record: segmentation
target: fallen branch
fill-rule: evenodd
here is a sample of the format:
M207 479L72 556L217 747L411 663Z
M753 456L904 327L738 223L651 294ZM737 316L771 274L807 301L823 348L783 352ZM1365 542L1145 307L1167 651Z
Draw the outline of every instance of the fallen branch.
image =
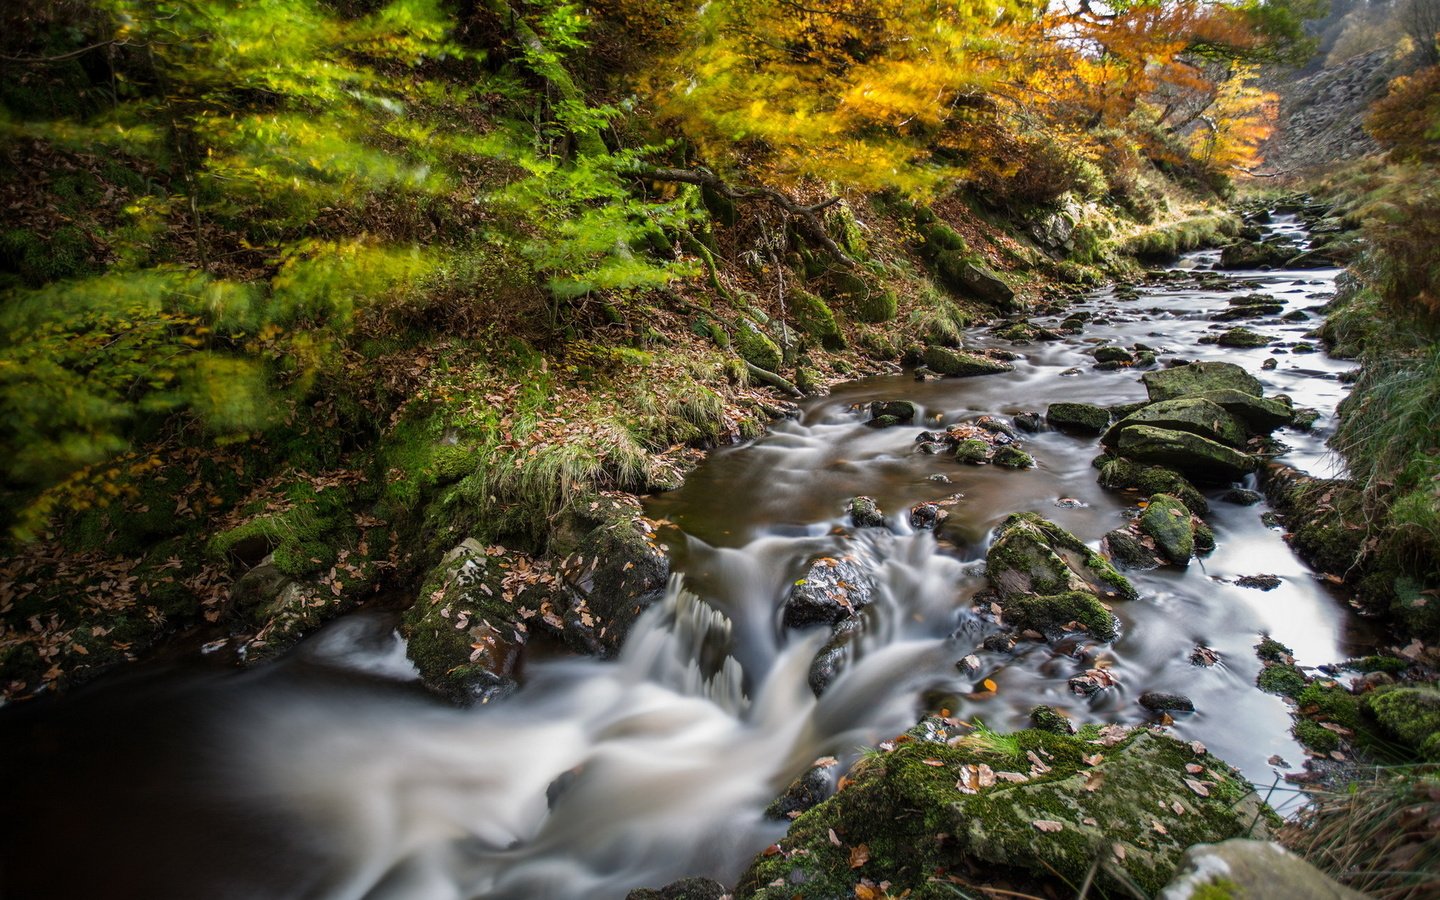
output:
M753 377L762 382L778 389L792 397L803 398L804 394L791 382L780 375L745 361L746 371Z
M781 191L766 187L751 185L732 185L710 171L702 169L685 169L640 165L634 170L637 176L652 180L708 187L731 200L759 200L772 204L797 221L808 237L825 250L839 263L849 269L858 268L858 264L827 233L818 214L841 201L839 197L833 197L812 205L801 205Z

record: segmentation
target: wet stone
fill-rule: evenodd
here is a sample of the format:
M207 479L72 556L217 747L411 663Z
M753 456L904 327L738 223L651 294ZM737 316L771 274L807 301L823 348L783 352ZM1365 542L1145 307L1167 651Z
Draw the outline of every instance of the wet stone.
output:
M909 401L897 400L875 401L868 406L871 417L870 424L875 427L886 427L891 425L908 423L914 420L917 413L915 405Z
M1270 591L1279 587L1282 581L1278 576L1267 574L1242 576L1236 579L1236 584L1242 587L1257 589L1263 591Z
M833 776L838 764L834 758L828 757L817 761L805 772L796 778L779 797L770 804L765 811L765 817L780 820L788 820L817 805L828 797L834 786Z
M1037 432L1041 429L1043 421L1039 413L1026 411L1018 414L1014 418L1014 426L1020 430L1033 433Z
M935 503L927 502L917 504L910 509L909 518L912 527L922 530L932 530L941 524L949 516L948 512Z
M817 624L833 625L856 614L871 602L874 586L871 576L854 557L844 555L836 557L821 557L811 561L804 576L791 587L785 606L783 620L786 628L801 628Z
M1192 700L1183 694L1155 691L1146 691L1139 696L1139 703L1147 709L1156 712L1170 712L1174 711L1187 712L1193 712L1195 708Z
M849 509L849 516L852 523L858 527L884 527L886 523L885 518L877 503L873 498L866 496L859 496L850 500Z
M1264 500L1263 495L1256 491L1247 489L1236 488L1225 491L1220 497L1222 501L1236 505L1251 506L1258 504Z
M1095 404L1070 402L1051 403L1047 409L1046 416L1048 423L1057 428L1098 434L1108 426L1110 421L1110 414L1108 410Z

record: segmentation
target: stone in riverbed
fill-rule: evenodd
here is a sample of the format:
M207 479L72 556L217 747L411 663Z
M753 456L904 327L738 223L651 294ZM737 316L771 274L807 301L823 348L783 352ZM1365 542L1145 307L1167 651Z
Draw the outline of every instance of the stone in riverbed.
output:
M815 762L789 785L786 790L767 807L764 814L767 818L787 821L823 802L832 792L834 785L834 774L839 762L831 756Z
M885 518L877 503L873 498L866 496L858 496L851 500L849 506L849 516L853 524L858 527L884 527L886 523Z
M1008 468L1023 469L1035 466L1035 461L1029 454L1013 445L1006 445L996 448L991 461L998 466Z
M1005 622L1021 629L1032 629L1048 636L1058 635L1074 630L1073 625L1081 626L1086 632L1101 640L1112 640L1117 634L1115 617L1093 592L1086 590L1078 590L1052 595L1016 594L1006 599L1003 604Z
M1034 513L1014 513L1003 522L986 556L987 577L1003 603L1010 598L1025 595L1055 596L1078 590L1105 598L1132 600L1137 596L1133 586L1102 557L1069 532Z
M1257 468L1253 457L1221 444L1195 434L1144 425L1131 425L1121 431L1117 443L1117 450L1122 455L1136 461L1174 468L1190 477L1212 481L1235 481Z
M1238 365L1224 362L1196 362L1144 374L1142 380L1152 402L1177 399L1199 395L1205 392L1224 389L1235 390L1256 397L1263 396L1263 387L1259 381Z
M729 889L712 879L701 877L690 877L671 883L660 889L640 888L630 891L626 896L626 900L728 900L731 896Z
M1157 691L1146 691L1139 696L1139 704L1154 712L1168 712L1172 711L1191 712L1195 710L1193 702L1186 696L1182 694Z
M1117 490L1135 490L1147 495L1158 493L1170 494L1179 497L1196 515L1205 515L1209 509L1208 501L1186 478L1171 469L1159 466L1142 465L1127 459L1104 454L1091 463L1102 471L1097 481L1104 487Z
M874 401L868 406L871 417L870 424L876 427L886 427L891 425L908 423L914 420L916 413L916 408L914 404L908 401L900 400Z
M1172 563L1182 567L1187 566L1196 549L1195 529L1189 509L1177 498L1163 494L1155 494L1150 499L1138 522L1138 529L1151 538L1162 555Z
M1146 546L1135 532L1128 528L1120 528L1107 533L1102 542L1102 551L1108 555L1112 562L1120 568L1146 570L1156 568L1161 562L1152 548Z
M1058 402L1050 404L1046 413L1046 420L1054 427L1097 434L1104 430L1110 421L1110 414L1107 409L1093 404L1076 402Z
M1238 586L1266 591L1274 590L1279 587L1282 582L1278 576L1267 574L1249 575L1238 577L1236 582Z
M943 375L967 377L1002 373L1014 370L1013 363L954 349L933 346L925 348L922 359L927 367Z
M1156 896L1156 900L1202 900L1208 898L1262 898L1266 900L1365 900L1366 896L1340 884L1276 843L1236 837L1219 843L1194 845L1186 850L1174 879Z
M989 459L989 445L984 441L977 438L971 438L960 441L955 448L955 459L960 462L978 465L985 464Z
M1150 404L1113 425L1102 437L1102 443L1108 446L1116 444L1124 428L1133 425L1145 425L1193 433L1234 448L1244 447L1247 431L1238 419L1218 405L1202 398L1184 398Z
M1014 418L1014 425L1017 429L1032 433L1040 431L1042 423L1042 419L1040 415L1035 412L1028 411L1017 414Z
M874 583L870 575L854 556L843 555L836 557L824 556L811 560L804 576L792 585L784 607L783 623L786 628L802 628L817 624L834 625L855 615L872 601Z
M910 508L909 519L912 527L921 530L934 530L948 518L949 513L937 504L932 502L922 502Z
M1218 337L1217 343L1222 346L1238 348L1251 348L1267 346L1272 343L1272 339L1245 327L1238 327L1227 330Z
M1219 497L1223 502L1244 506L1253 506L1263 501L1264 497L1259 492L1247 489L1236 488L1227 491Z
M1123 347L1108 345L1097 347L1092 351L1092 355L1098 363L1116 362L1121 363L1128 363L1133 361L1133 355Z
M1252 395L1237 389L1214 389L1199 392L1192 395L1195 399L1204 399L1219 406L1238 418L1255 434L1265 434L1290 422L1294 413L1289 401Z

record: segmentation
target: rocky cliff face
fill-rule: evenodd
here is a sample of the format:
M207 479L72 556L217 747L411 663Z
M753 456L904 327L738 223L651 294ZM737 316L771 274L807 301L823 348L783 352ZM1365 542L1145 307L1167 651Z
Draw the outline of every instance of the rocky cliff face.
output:
M1275 76L1273 89L1282 97L1277 131L1265 149L1264 171L1297 171L1379 152L1378 146L1364 131L1363 124L1366 107L1385 93L1388 82L1399 73L1399 66L1391 57L1390 51L1382 50L1358 56L1300 79L1289 80L1282 74Z

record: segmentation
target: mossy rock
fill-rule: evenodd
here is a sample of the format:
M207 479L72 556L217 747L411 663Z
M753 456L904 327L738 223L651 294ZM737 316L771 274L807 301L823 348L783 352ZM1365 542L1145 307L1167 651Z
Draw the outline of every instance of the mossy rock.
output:
M996 465L1005 468L1022 469L1035 467L1036 463L1031 455L1012 444L997 446L990 460Z
M1160 552L1172 563L1182 567L1187 566L1196 549L1195 532L1190 511L1180 499L1166 494L1156 494L1151 496L1147 505L1138 522L1139 530L1152 538Z
M1154 569L1162 562L1157 556L1155 550L1145 545L1137 533L1129 528L1119 528L1107 533L1102 541L1102 549L1109 557L1113 564L1126 569L1143 570Z
M748 319L743 319L735 330L733 342L736 350L742 359L759 368L772 372L778 372L782 364L783 357L779 348L771 338L762 331L758 325Z
M922 358L925 365L931 369L943 375L967 377L996 374L1013 371L1014 366L1010 362L948 348L931 346L924 349Z
M1440 686L1433 684L1420 685L1399 685L1383 686L1364 696L1363 708L1378 724L1383 732L1403 744L1425 762L1440 763Z
M1145 494L1162 493L1173 495L1181 499L1194 514L1203 515L1208 512L1208 501L1185 477L1171 469L1160 466L1143 465L1122 457L1102 455L1094 462L1101 471L1098 481L1104 487L1119 490L1132 489Z
M1351 572L1362 557L1366 530L1352 527L1354 523L1366 521L1364 498L1358 486L1347 479L1318 479L1287 466L1273 463L1265 468L1262 486L1268 499L1286 517L1292 545L1299 554L1316 568L1329 573ZM1394 579L1386 578L1387 583L1393 589Z
M990 447L986 442L977 438L968 438L957 443L955 448L954 457L957 461L977 465L984 464L989 461Z
M802 289L793 289L789 296L789 307L799 329L819 342L821 346L828 350L835 351L844 349L846 345L845 339L830 307L818 296Z
M1272 343L1271 339L1248 328L1242 327L1235 327L1224 332L1217 338L1217 343L1222 346L1238 348L1254 348L1266 346Z
M1131 600L1138 596L1130 582L1099 554L1066 530L1034 513L1013 513L1003 522L986 556L987 578L1003 599L1026 594L1055 595L1084 590L1105 598Z
M922 737L911 734L891 752L865 757L853 767L844 790L797 818L779 846L756 858L735 892L740 898L852 897L861 879L890 883L889 894L941 897L945 873L969 874L978 869L1040 893L1067 895L1092 875L1108 893L1137 889L1152 894L1171 879L1187 846L1248 834L1265 836L1275 817L1233 768L1174 739L1150 731L1122 732L1102 747L1083 738L1034 729L1003 736L984 731L947 745L943 728L935 726ZM851 849L864 845L869 854L857 863ZM1014 772L1017 783L985 774ZM1205 767L1201 775L1187 773L1189 763Z
M1277 428L1292 422L1294 415L1293 407L1286 401L1261 397L1233 388L1203 390L1190 396L1209 401L1241 420L1250 431L1257 434L1266 434Z
M484 546L469 538L447 553L426 578L416 602L402 617L402 632L407 640L407 653L427 686L459 703L483 702L514 689L513 678L523 645L516 640L517 618L515 607L504 599L502 582L506 573L501 558L488 555Z
M1270 693L1290 697L1297 697L1305 688L1308 682L1304 674L1293 664L1285 662L1275 662L1265 665L1257 676L1256 683L1261 690Z
M1120 431L1116 446L1120 454L1135 461L1174 468L1191 478L1215 482L1231 482L1239 479L1256 468L1256 462L1253 457L1218 442L1187 432L1144 425L1128 425Z
M833 301L844 305L856 319L863 322L876 323L891 321L897 316L898 300L894 292L877 279L858 271L836 267L828 270L821 283L824 293Z
M1110 422L1110 414L1107 409L1093 404L1076 402L1057 402L1049 405L1046 412L1046 419L1049 424L1058 428L1096 434L1101 433Z
M1117 636L1116 618L1094 593L1086 590L1078 590L1052 595L1012 594L1003 601L1003 612L1006 623L1022 629L1032 629L1052 637L1073 631L1072 623L1077 624L1094 637L1108 642Z
M1098 363L1130 363L1134 361L1134 357L1129 351L1122 347L1111 345L1096 347L1091 354Z
M1259 381L1238 365L1225 362L1196 362L1168 369L1145 373L1141 378L1152 402L1178 399L1217 390L1235 390L1257 397L1263 396L1263 387Z
M1245 446L1246 430L1239 420L1221 407L1205 399L1183 398L1150 404L1122 419L1109 429L1102 438L1102 443L1111 446L1115 444L1124 428L1133 425L1147 425L1192 433L1237 449Z

